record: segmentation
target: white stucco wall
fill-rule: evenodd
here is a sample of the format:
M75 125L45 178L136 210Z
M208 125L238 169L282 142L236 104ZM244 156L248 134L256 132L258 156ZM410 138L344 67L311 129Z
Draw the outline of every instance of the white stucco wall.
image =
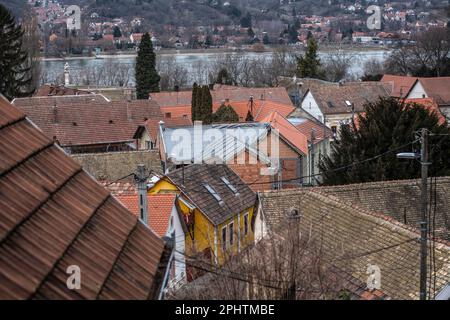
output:
M173 232L175 232L175 251L174 256L175 276L173 279L169 279L171 283L175 283L179 282L184 283L186 280L186 274L185 255L184 257L185 249L185 236L178 213L176 208L174 204L173 206L171 216L172 225L169 224L166 234L167 237L171 237Z
M423 98L428 98L428 96L425 91L419 79L413 87L409 93L407 97L408 99Z
M323 115L320 109L311 92L309 91L304 98L301 104L301 108L312 115L313 116L318 120L322 122L323 122Z

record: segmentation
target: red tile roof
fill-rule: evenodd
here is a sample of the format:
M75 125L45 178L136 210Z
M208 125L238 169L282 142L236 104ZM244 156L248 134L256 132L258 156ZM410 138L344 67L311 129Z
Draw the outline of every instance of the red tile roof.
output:
M253 103L253 116L255 121L260 121L274 111L276 111L285 117L291 113L296 108L290 104L284 104L266 100L255 100ZM186 105L170 106L161 106L161 110L165 117L170 113L171 118L175 118L186 117L191 118L191 105L190 103ZM241 122L245 121L247 114L250 109L250 103L247 99L240 101L236 101L226 102L223 104L232 106L235 111L238 115ZM213 112L216 112L222 104L222 102L213 102Z
M278 130L282 137L288 141L288 142L305 155L309 154L308 153L308 139L306 135L302 133L292 124L285 118L277 112L272 112L266 117L260 120L262 122L266 122L270 123L271 127Z
M302 119L302 121L298 123L294 123L295 127L301 132L308 137L308 141L309 139L310 141L311 133L314 129L315 133L315 138L314 143L321 142L324 138L328 138L333 136L333 133L329 128L322 124L322 125L314 121L307 119Z
M450 77L436 77L432 78L418 78L428 96L432 98L440 105L450 105Z
M163 119L158 104L148 100L122 101L108 101L100 95L80 96L39 97L16 99L12 103L23 111L48 137L57 139L62 146L99 144L105 143L133 141L133 135L139 125L150 118Z
M285 88L281 87L259 88L253 88L215 85L214 88L211 92L213 103L218 105L229 100L231 104L238 101L249 101L250 97L253 97L254 101L264 100L286 105L290 105L293 106L289 96ZM150 99L155 101L162 107L184 106L191 105L192 95L192 91L181 91L177 92L166 92L150 93Z
M421 98L419 99L405 99L406 104L407 103L413 103L421 105L431 113L436 115L437 116L439 120L439 124L443 124L447 121L445 117L440 110L440 109L437 103L434 99L430 98Z
M390 96L399 98L402 97L402 98L406 97L414 85L418 78L416 77L393 75L385 74L380 81L380 82L388 84L390 87Z
M30 122L21 111L0 98L0 186L0 299L143 299L154 298L158 292L165 269L163 258L167 258L164 242L128 211L76 163ZM69 275L65 272L69 266L78 266L81 270L81 290L69 290L66 283Z
M165 237L169 225L169 221L174 203L176 195L174 194L159 194L155 195L148 195L148 215L149 227L154 231L161 237ZM140 214L139 207L139 200L138 193L134 195L117 195L116 198L129 210L138 218Z

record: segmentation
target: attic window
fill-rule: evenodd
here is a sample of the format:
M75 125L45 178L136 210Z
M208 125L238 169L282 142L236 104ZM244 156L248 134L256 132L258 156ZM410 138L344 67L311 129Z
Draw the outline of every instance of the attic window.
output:
M219 203L220 204L222 205L223 204L223 200L222 199L217 193L210 185L207 184L203 186L208 190L208 191Z
M329 108L334 108L334 106L332 102L330 101L328 101L327 104Z
M345 102L346 106L350 108L351 106L352 108L352 104L349 100L345 100Z
M239 195L238 191L231 183L226 177L221 177L221 179L227 186L235 195Z
M109 120L109 124L113 124L115 122L113 120Z
M77 123L75 122L71 123L74 125L72 126L77 126Z
M172 113L169 112L165 113L165 118L171 118L171 114Z

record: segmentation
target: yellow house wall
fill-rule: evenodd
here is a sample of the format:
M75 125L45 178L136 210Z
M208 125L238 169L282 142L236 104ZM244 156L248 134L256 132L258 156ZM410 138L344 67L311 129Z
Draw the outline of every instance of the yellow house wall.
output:
M254 234L252 230L251 223L254 212L253 204L248 204L251 206L239 214L240 222L238 223L238 214L217 226L217 262L220 264L224 262L227 256L238 253L238 226L240 227L240 246L241 250L254 242ZM211 249L213 263L216 261L215 256L215 226L206 217L201 211L196 208L194 210L194 226L193 235L194 239L192 239L190 234L186 234L185 239L185 249L186 255L191 256L200 253L209 248ZM150 194L173 193L179 193L179 189L171 183L165 180L159 180L149 191ZM231 248L228 244L226 253L222 250L222 228L229 225L233 221L234 223L234 240ZM179 200L178 203L184 215L189 215L191 210L183 201ZM248 223L248 234L244 237L244 214L249 212ZM227 243L229 240L229 231L227 227Z

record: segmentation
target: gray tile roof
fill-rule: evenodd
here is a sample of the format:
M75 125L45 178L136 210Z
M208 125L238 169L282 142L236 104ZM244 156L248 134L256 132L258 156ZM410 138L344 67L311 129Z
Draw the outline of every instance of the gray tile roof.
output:
M270 230L277 232L284 232L276 229L287 219L286 214L293 208L298 209L300 214L299 227L301 232L311 234L322 244L325 258L335 266L347 272L357 279L365 282L368 276L366 272L369 264L379 266L381 273L381 291L394 299L417 299L419 288L419 255L420 245L417 240L420 236L418 230L407 226L389 217L351 204L338 199L334 196L304 189L296 189L264 192L259 194L264 219ZM450 282L450 247L448 242L435 242L435 262L434 266L429 265L429 270L432 270L432 279L436 281L436 290L432 295L438 293L444 286Z
M166 177L181 189L182 193L196 205L206 216L212 223L216 225L226 221L235 215L251 207L255 204L256 196L254 192L246 185L242 181L231 169L224 165L195 164L184 167L184 180L183 177L183 169L179 169L170 173ZM237 193L233 192L222 179L224 176L236 189ZM206 185L211 187L222 201L218 200L207 190Z

